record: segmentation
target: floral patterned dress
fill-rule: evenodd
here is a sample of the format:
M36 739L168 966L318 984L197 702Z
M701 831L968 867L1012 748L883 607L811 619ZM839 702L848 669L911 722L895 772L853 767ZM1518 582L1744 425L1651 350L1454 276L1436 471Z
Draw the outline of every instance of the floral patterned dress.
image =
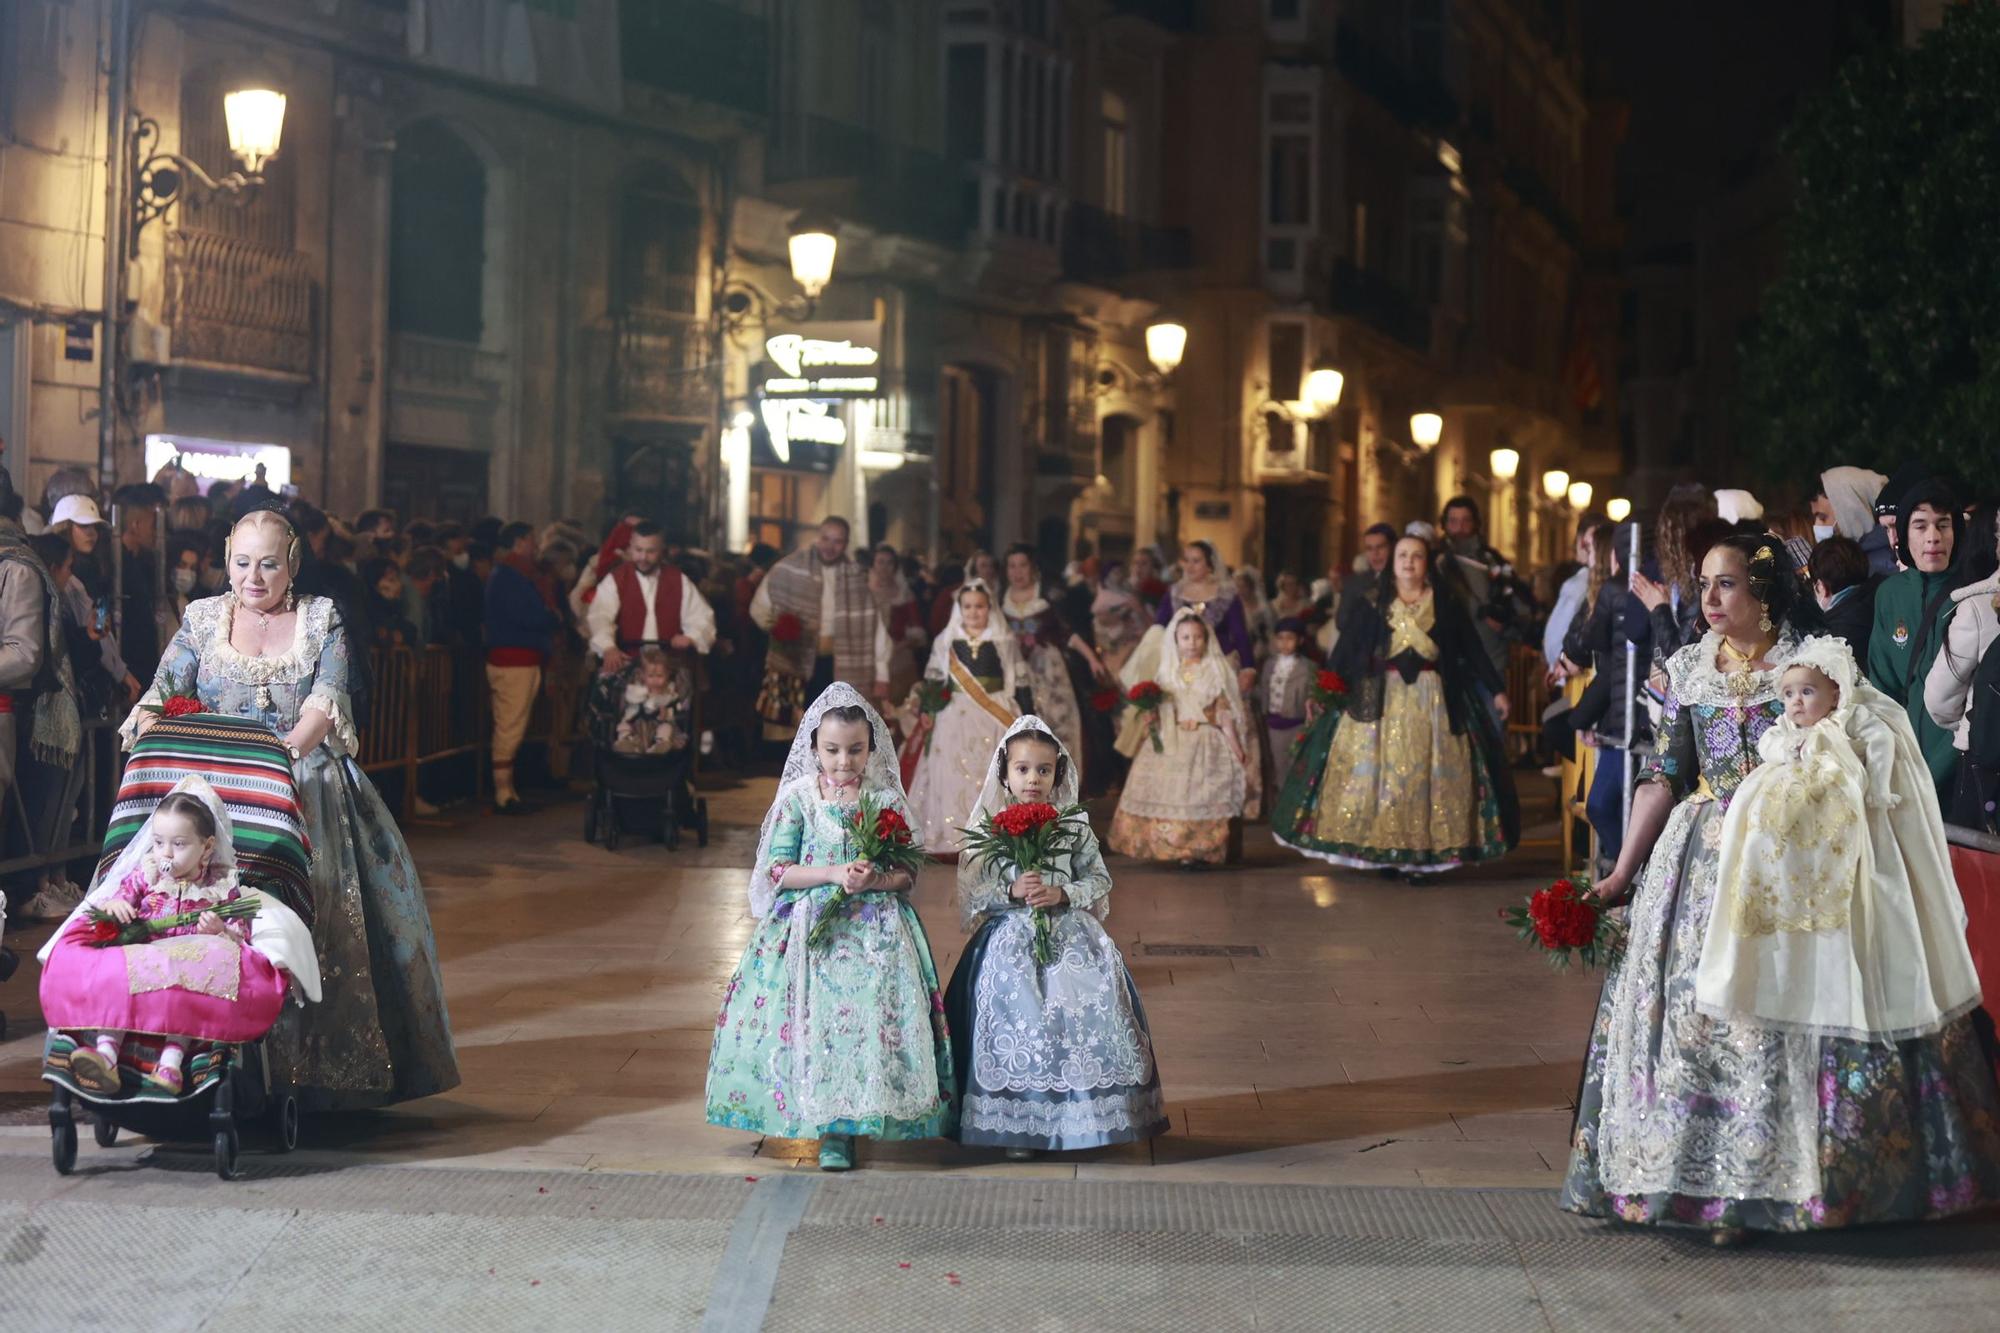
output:
M1055 735L1080 762L1086 751L1081 710L1069 663L1071 630L1038 589L1021 599L1011 589L1002 595L999 605L1018 646L1026 671L1025 684L1031 692L1036 713L1049 723Z
M1679 800L1638 882L1630 909L1630 941L1621 961L1609 971L1588 1045L1563 1205L1568 1211L1635 1222L1712 1229L1795 1231L1940 1217L2000 1200L2000 1105L1993 1068L1967 1016L1929 1036L1888 1044L1790 1034L1704 1016L1695 1010L1696 975L1714 902L1725 809L1759 759L1757 741L1781 713L1776 680L1798 642L1781 642L1766 673L1726 676L1715 668L1716 635L1676 652L1657 752L1644 778L1665 784Z
M948 1135L953 1127L953 1058L943 999L926 934L907 893L863 894L844 901L835 885L779 891L774 908L760 920L727 987L717 1020L707 1076L706 1118L712 1124L787 1138L846 1134L882 1139L918 1139ZM855 857L848 823L856 806L827 802L810 780L786 788L771 844L773 877L796 865L838 865ZM828 909L841 913L818 946L807 943L814 922Z
M349 697L352 644L334 603L325 597L300 597L292 647L269 658L246 656L228 642L237 600L228 594L192 602L140 704L157 706L173 695L196 695L209 712L252 719L282 738L297 724L304 708L324 713L334 724L326 739L296 766L298 792L312 849L313 941L319 957L324 993L321 1004L287 1008L267 1039L273 1080L293 1084L307 1111L356 1109L430 1095L454 1087L459 1079L428 911L418 873L396 823L354 757L360 746ZM133 735L137 710L125 727Z

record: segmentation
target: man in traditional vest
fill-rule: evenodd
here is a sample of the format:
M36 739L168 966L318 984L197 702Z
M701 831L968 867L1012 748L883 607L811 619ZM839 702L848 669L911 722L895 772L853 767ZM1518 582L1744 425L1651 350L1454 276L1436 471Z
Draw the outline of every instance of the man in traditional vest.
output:
M887 626L870 591L867 571L847 557L851 529L845 517L829 516L820 526L815 544L781 559L759 585L750 608L751 617L770 637L763 687L756 708L771 739L790 738L807 702L838 679L883 700L888 698L892 644Z
M678 567L665 563L666 543L661 527L648 521L634 525L626 556L597 586L588 613L591 650L600 657L604 674L622 672L639 649L648 646L707 654L714 644L717 630L712 608L693 583Z

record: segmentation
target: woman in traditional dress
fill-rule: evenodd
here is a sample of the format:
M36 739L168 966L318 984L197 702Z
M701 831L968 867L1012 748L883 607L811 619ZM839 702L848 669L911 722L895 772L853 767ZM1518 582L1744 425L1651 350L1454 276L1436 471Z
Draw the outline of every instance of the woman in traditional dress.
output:
M903 574L899 554L893 546L882 543L869 552L869 590L888 630L892 646L889 699L902 699L919 676L928 637L924 624L924 613Z
M1276 841L1316 860L1414 878L1502 856L1519 842L1519 811L1494 711L1504 718L1509 700L1465 609L1448 590L1433 582L1430 544L1416 536L1399 538L1387 572L1343 603L1339 638L1331 664L1350 690L1344 707L1321 715L1297 744L1271 818ZM1486 708L1482 688L1494 698L1494 710Z
M1153 628L1126 664L1122 677L1127 690L1146 682L1157 686L1162 697L1157 711L1131 710L1118 748L1133 760L1107 840L1114 851L1136 858L1177 863L1186 868L1228 860L1231 821L1241 817L1253 796L1254 760L1247 746L1251 723L1234 671L1200 612L1192 607L1177 612L1168 626Z
M1065 617L1044 592L1034 548L1019 543L1008 551L1005 564L1007 586L999 603L1025 667L1035 709L1072 756L1080 760L1086 755L1081 699L1087 697L1092 680L1111 678L1087 640L1071 629Z
M1246 565L1234 571L1234 585L1244 610L1246 628L1252 645L1252 666L1260 666L1269 651L1271 637L1278 616L1265 594L1262 572L1255 567Z
M950 688L950 699L934 718L909 707L911 744L921 747L908 797L923 848L937 856L953 856L961 849L963 821L978 796L992 749L1008 726L1028 707L1027 672L1013 637L995 608L996 599L987 584L974 577L960 587L949 624L934 642L925 678Z
M1151 612L1146 610L1131 586L1125 568L1114 561L1104 568L1090 607L1093 629L1097 650L1108 671L1115 675L1139 642L1152 620Z
M1905 1040L1826 1035L1705 1014L1697 1000L1698 976L1718 896L1741 888L1720 883L1726 812L1760 761L1759 741L1783 711L1777 684L1815 618L1775 539L1731 537L1711 547L1697 568L1704 637L1674 653L1657 751L1637 791L1618 865L1594 890L1608 904L1631 897L1628 943L1607 974L1586 1052L1563 1208L1592 1216L1704 1230L1720 1244L1741 1240L1748 1231L1795 1231L1937 1217L2000 1200L2000 1104L1992 1066L1967 1015ZM1897 801L1936 804L1913 762Z
M305 1110L340 1110L384 1105L448 1090L459 1080L428 911L416 868L393 818L358 764L359 741L350 696L355 645L331 599L293 593L302 546L288 519L273 509L260 509L238 520L225 551L230 591L192 604L154 679L123 727L128 742L153 724L167 698L195 695L209 712L254 719L284 740L291 753L313 855L314 937L324 983L324 1002L304 1010L288 1009L269 1035L272 1081L294 1085Z
M1160 601L1155 623L1164 628L1181 609L1194 607L1208 626L1222 656L1237 674L1240 692L1254 689L1256 674L1255 652L1246 620L1246 613L1229 572L1222 566L1211 543L1198 540L1186 544L1181 555L1181 578Z

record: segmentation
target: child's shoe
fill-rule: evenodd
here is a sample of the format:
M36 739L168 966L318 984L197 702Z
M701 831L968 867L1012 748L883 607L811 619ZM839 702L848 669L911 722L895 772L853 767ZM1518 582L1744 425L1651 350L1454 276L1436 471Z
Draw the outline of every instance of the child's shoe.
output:
M144 1084L150 1089L165 1092L177 1097L182 1093L184 1086L183 1070L177 1066L162 1064L144 1076Z
M101 1095L114 1095L122 1090L115 1053L108 1057L100 1047L79 1045L70 1056L70 1070L78 1085L89 1092Z
M854 1139L852 1135L830 1134L822 1138L819 1156L819 1166L822 1171L841 1172L851 1170L854 1164Z

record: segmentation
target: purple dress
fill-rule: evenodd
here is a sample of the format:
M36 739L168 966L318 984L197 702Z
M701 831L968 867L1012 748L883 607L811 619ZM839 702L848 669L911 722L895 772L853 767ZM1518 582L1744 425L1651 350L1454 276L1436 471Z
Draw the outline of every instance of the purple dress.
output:
M1223 653L1237 670L1255 666L1255 659L1243 606L1234 589L1225 585L1216 597L1203 604L1201 614ZM1179 585L1175 585L1168 596L1162 599L1156 618L1156 625L1167 626L1178 611L1191 603L1184 598Z

